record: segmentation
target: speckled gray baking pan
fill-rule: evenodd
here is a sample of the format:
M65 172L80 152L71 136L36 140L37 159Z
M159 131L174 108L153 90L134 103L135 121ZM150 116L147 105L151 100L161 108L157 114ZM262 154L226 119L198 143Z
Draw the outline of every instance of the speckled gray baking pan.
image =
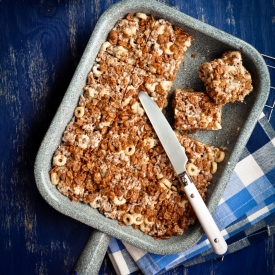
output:
M63 131L73 115L73 111L76 106L87 76L91 69L101 45L106 40L108 32L115 24L119 18L123 17L128 13L142 12L153 15L157 18L164 18L193 35L195 39L188 51L184 60L185 64L181 67L175 82L175 87L191 87L197 89L203 89L203 85L198 76L198 66L204 62L220 57L226 50L235 49L242 51L244 65L252 75L254 91L245 99L245 103L227 104L223 109L223 129L219 131L197 132L196 137L203 141L216 146L224 146L228 148L225 161L219 165L219 170L215 175L209 188L207 202L210 212L214 211L223 193L225 186L262 110L268 95L270 82L268 70L262 57L253 47L241 40L184 14L172 8L158 2L145 0L138 1L134 0L120 2L114 5L101 16L95 28L67 91L42 143L37 156L35 166L35 176L38 188L43 198L53 207L62 213L80 221L108 235L113 236L142 249L159 254L168 254L180 252L192 246L204 234L198 223L186 230L182 236L175 236L167 240L156 240L138 230L125 226L120 227L116 221L106 218L96 210L82 203L73 203L66 197L59 193L55 186L51 184L48 171L50 170L52 157L55 150L59 145ZM195 58L191 58L191 54L196 54Z

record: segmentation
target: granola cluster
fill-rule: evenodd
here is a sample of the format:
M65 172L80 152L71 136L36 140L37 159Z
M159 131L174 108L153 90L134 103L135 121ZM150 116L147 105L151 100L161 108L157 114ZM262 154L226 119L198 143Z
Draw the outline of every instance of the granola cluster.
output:
M162 19L157 20L143 13L138 13L134 15L129 14L123 19L119 20L109 34L107 41L103 43L87 81L71 122L66 127L60 146L56 149L53 159L53 166L50 172L51 182L56 185L59 191L73 201L80 201L90 205L108 218L116 219L120 225L130 225L157 239L182 234L185 228L194 223L195 215L174 170L147 117L138 99L138 92L144 90L153 98L160 108L164 108L167 104L167 96L184 55L191 43L193 37ZM197 187L202 197L205 198L206 189L217 169L217 163L223 160L225 154L217 148L199 142L177 132L178 138L189 159L186 169Z

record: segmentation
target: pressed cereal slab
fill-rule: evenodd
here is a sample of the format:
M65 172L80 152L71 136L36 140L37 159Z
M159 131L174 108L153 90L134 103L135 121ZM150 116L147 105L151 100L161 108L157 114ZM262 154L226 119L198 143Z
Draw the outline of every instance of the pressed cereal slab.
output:
M38 188L43 198L53 207L62 213L86 224L102 232L115 237L142 249L159 254L167 254L176 253L187 249L197 242L203 232L198 222L191 226L180 236L174 236L166 240L157 240L131 227L118 225L117 221L109 219L102 215L96 210L85 204L72 202L58 191L56 187L51 183L49 173L54 152L58 146L65 128L71 119L87 80L87 76L91 70L101 46L107 39L108 34L118 20L130 13L142 12L153 16L157 19L162 18L168 21L174 26L178 26L194 37L192 44L188 50L174 82L175 88L191 88L198 91L203 90L203 84L198 75L198 68L202 63L213 60L229 50L238 50L242 53L243 63L252 76L254 90L245 98L244 103L239 102L225 105L222 112L222 129L217 131L198 131L193 137L205 143L218 147L223 146L227 147L225 161L220 164L218 172L214 176L208 189L206 202L211 213L215 211L227 182L249 137L266 101L269 91L269 75L265 63L260 55L253 47L238 39L217 29L190 17L163 4L153 1L139 1L127 0L114 5L101 16L94 30L67 91L42 143L37 156L35 166L35 176ZM168 105L164 110L171 124L173 115L171 100L169 98Z

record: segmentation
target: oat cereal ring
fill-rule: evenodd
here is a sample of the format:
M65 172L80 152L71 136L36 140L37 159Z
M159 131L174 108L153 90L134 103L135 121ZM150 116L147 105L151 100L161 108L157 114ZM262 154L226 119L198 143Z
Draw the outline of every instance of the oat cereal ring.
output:
M94 76L99 77L102 73L100 70L100 64L95 64L97 65L94 65L92 70L94 75Z
M66 164L67 158L63 155L56 155L53 159L53 164L58 166L62 166Z
M75 195L83 195L84 191L84 188L79 186L75 186L77 187L74 187L73 191Z
M188 204L188 200L183 200L179 202L178 201L178 205L181 207L185 208L186 204Z
M130 156L134 154L135 152L135 146L133 145L131 145L127 147L126 148L124 151L127 156Z
M149 149L152 149L157 144L157 140L153 138L147 138L143 140L144 144L144 145L149 147Z
M124 225L132 225L134 222L135 221L132 215L128 213L126 213L122 216L124 217L122 218L124 223L126 224Z
M91 98L94 98L95 96L98 92L93 88L92 87L88 87L86 90L88 92L88 96Z
M177 192L177 187L173 185L171 188L171 190Z
M133 214L134 224L139 225L141 225L143 222L143 215L138 213L135 213Z
M168 42L165 50L165 53L169 55L173 54L173 53L170 49L170 47L174 44L172 42Z
M218 151L216 155L215 161L218 163L223 161L225 157L225 153L222 151Z
M75 117L80 118L84 115L84 107L79 107L75 108L75 109L74 113Z
M103 43L101 47L102 52L103 51L106 51L109 46L110 48L111 44L111 43L107 41Z
M133 112L142 116L143 116L145 111L144 110L138 102L135 102L131 107L131 108L133 111Z
M147 15L143 13L139 12L138 11L135 15L137 18L146 20L147 19Z
M113 200L113 203L116 205L121 205L126 203L126 199L124 198L120 199L117 197L116 196Z
M102 198L99 196L97 196L94 200L94 201L90 203L90 206L93 208L99 208L101 206Z
M81 149L85 149L87 148L90 141L90 140L89 136L85 135L81 135L78 140L78 147L83 148Z
M210 173L213 174L215 174L217 170L217 163L216 162L212 162L211 165Z
M102 208L105 209L103 210L107 212L111 211L112 207L112 206L109 202L105 201L102 202Z
M166 198L169 199L173 193L176 193L174 191L167 189L167 193Z
M154 223L154 221L149 221L148 217L147 216L144 220L144 222L147 226L155 224Z
M189 176L198 176L199 172L199 170L197 166L196 166L192 163L188 163L186 166L186 170Z
M162 179L160 182L161 187L165 189L171 189L172 183L167 179Z
M148 234L150 232L151 228L151 227L143 223L140 225L140 230L146 234Z
M51 180L52 184L57 185L59 182L59 178L57 174L58 173L52 173L51 176Z

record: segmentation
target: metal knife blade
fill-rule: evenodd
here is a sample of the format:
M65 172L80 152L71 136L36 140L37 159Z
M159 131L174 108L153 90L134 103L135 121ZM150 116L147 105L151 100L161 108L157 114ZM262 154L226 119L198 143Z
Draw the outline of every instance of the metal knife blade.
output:
M186 172L186 168L185 167L188 159L175 134L172 128L159 108L146 92L139 92L139 98L144 109L158 137L162 144L164 149L176 172L180 181L183 185L188 199L193 208L202 227L205 232L212 247L215 253L221 255L227 251L227 245L221 233L208 209L205 204L193 182L190 179Z
M139 92L139 98L154 129L165 150L165 151L169 158L177 174L181 174L186 171L185 167L188 159L183 149L170 125L161 111L154 101L149 97L147 93L143 92Z

